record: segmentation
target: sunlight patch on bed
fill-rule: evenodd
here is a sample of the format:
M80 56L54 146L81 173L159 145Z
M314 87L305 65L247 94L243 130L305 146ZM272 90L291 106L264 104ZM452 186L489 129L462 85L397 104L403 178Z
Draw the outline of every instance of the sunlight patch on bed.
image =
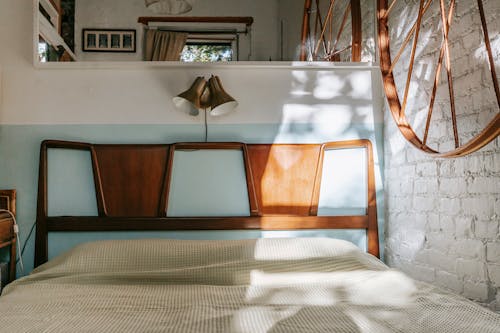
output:
M333 306L339 303L345 303L368 306L407 307L414 303L417 290L415 283L403 273L393 270L378 271L362 270L335 272L299 272L269 273L257 270L251 270L251 282L246 294L246 301L250 304L268 304L324 306Z
M319 238L289 238L275 239L272 243L262 239L258 239L254 245L254 258L257 260L297 260L313 258L332 257L350 254L360 250L355 245L348 241L336 239L317 237Z
M282 320L294 316L300 309L300 307L287 307L283 309L272 309L268 307L260 306L251 306L239 310L235 313L232 319L232 332L245 333L261 333L269 332L275 324ZM255 320L259 322L259 329L256 330Z

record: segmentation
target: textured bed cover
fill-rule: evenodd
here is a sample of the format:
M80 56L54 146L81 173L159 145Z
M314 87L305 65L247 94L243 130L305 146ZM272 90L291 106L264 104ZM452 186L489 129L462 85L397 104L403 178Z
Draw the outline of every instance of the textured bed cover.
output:
M500 332L500 316L465 299L424 283L414 281L398 271L390 269L377 259L345 241L323 238L299 238L226 241L143 240L105 241L83 244L37 268L32 274L9 285L0 298L0 332L253 332L482 332Z

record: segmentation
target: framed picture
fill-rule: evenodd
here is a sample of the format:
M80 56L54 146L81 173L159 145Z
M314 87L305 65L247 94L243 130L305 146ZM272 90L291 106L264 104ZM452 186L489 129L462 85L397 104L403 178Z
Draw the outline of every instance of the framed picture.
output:
M86 52L136 52L136 30L132 29L82 29L82 50Z
M16 212L16 190L0 190L0 209L5 209L11 211L15 216Z

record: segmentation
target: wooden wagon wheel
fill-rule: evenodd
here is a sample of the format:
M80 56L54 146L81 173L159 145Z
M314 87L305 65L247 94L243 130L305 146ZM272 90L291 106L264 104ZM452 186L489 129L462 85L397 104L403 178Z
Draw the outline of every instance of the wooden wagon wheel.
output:
M303 21L302 26L301 46L300 61L306 61L310 60L315 61L321 60L332 61L340 61L342 56L345 58L349 57L350 61L357 62L361 61L361 44L362 36L361 13L360 0L350 0L344 1L328 0L328 2L317 0L305 0ZM351 27L350 35L346 28L350 14L350 19ZM343 45L346 39L348 40L347 45ZM347 55L349 51L351 55Z
M441 28L439 33L442 37L441 46L434 76L433 85L428 102L427 115L423 136L420 138L410 124L406 116L408 98L417 48L418 39L424 16L434 0L419 0L419 11L411 29L403 41L400 48L391 60L389 21L390 14L398 0L392 0L389 6L389 0L378 0L378 17L380 61L384 87L391 113L402 135L411 143L420 150L438 157L456 157L465 155L476 151L490 142L500 134L500 112L477 134L466 142L462 143L458 133L455 97L455 92L453 84L452 65L450 58L450 47L449 34L454 15L455 0L450 0L447 9L444 0L435 0L439 2ZM453 129L454 149L447 151L439 151L428 146L427 142L429 135L429 130L436 98L436 93L443 67L446 72L452 125ZM500 95L498 81L496 74L495 67L482 0L477 0L484 41L491 74L491 78L497 101L497 111L500 111ZM402 103L398 95L398 86L393 73L394 66L401 59L401 55L411 44L411 50Z

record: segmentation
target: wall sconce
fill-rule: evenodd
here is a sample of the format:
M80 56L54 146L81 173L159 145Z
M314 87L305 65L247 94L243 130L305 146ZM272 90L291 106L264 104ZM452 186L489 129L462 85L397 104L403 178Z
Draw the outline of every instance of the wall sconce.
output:
M207 141L207 117L206 113L208 109L211 116L220 116L232 112L238 106L238 102L226 92L223 88L219 77L212 75L208 82L201 76L197 77L189 89L172 98L173 102L177 108L186 112L193 116L197 116L201 109L205 110L205 141Z

